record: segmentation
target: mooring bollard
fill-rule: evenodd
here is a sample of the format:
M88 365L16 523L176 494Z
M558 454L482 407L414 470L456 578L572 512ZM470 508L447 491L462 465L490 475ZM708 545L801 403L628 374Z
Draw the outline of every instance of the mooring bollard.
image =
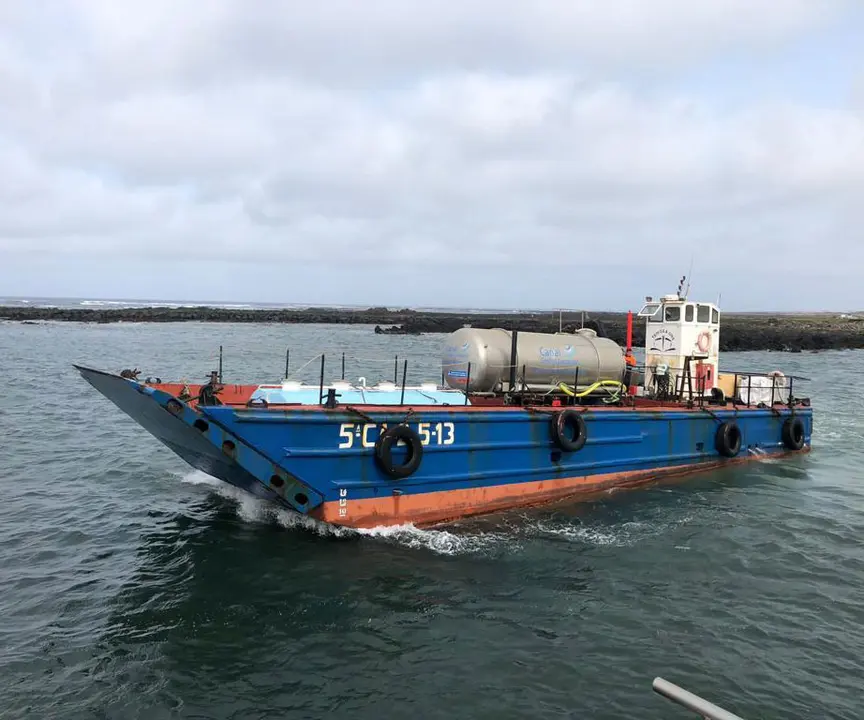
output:
M744 720L740 717L660 677L656 677L653 682L653 690L659 694L688 709L697 713L706 720Z

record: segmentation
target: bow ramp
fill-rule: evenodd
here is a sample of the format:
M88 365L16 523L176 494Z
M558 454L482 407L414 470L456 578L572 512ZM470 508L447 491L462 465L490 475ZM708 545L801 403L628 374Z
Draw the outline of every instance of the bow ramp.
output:
M274 461L219 425L217 420L202 412L205 408L194 409L167 391L115 374L78 365L74 366L87 382L159 441L169 448L194 468L259 497L276 501L299 512L305 513L321 504L324 500L321 494L290 476Z

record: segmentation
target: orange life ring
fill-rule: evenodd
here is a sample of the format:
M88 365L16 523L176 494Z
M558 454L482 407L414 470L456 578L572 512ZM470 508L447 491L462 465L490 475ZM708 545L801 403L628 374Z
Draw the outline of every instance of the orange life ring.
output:
M697 348L702 352L708 352L711 344L711 336L708 331L704 331L699 334L697 341Z

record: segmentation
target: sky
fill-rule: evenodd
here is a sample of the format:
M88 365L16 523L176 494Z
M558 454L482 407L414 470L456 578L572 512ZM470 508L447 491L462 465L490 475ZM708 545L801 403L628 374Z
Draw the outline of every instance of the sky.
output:
M464 0L434 4L417 0L274 0L144 1L53 0L31 3L0 0L0 295L436 306L637 309L645 296L673 292L692 263L691 298L717 300L728 310L864 309L864 45L864 4L857 0Z

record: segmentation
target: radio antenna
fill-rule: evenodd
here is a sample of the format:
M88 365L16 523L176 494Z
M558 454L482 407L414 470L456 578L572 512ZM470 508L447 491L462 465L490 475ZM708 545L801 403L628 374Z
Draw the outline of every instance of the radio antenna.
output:
M687 287L685 291L684 297L685 301L689 295L690 285L691 280L694 261L694 257L691 253L691 261L687 276Z

